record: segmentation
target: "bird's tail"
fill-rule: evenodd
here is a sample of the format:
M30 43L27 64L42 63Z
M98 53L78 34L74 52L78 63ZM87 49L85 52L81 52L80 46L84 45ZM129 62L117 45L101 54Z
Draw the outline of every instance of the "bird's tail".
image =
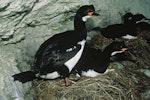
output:
M31 81L37 78L36 77L35 74L37 73L33 71L25 71L27 72L22 72L14 75L12 76L14 79L14 81L18 81L24 83Z

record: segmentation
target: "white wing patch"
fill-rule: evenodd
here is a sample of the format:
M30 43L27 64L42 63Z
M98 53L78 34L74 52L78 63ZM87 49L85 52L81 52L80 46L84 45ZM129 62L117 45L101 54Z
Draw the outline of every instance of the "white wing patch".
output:
M66 62L65 63L65 67L66 65L69 70L70 73L71 71L76 64L79 60L82 54L85 44L86 40L83 40L77 43L81 45L81 49L77 52L77 54Z
M77 48L76 47L75 45L73 48L70 48L65 51L68 52L69 52Z
M138 37L134 36L128 34L125 36L121 36L125 39L138 39L136 38Z

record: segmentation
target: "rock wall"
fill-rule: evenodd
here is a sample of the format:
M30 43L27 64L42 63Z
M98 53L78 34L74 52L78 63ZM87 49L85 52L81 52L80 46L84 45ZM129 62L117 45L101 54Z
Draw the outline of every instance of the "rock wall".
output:
M72 1L66 0L1 0L0 3L0 66L0 87L1 85L0 91L4 91L0 93L0 99L4 100L21 99L28 98L28 100L32 100L26 96L31 85L31 82L23 85L18 82L14 82L10 76L21 71L29 70L35 53L38 48L43 41L55 34L61 32L68 30L73 29L73 18L77 9L81 6L87 4L92 4L96 7L96 11L101 15L93 18L86 23L89 30L95 26L105 27L104 26L115 23L121 23L121 16L125 13L129 11L133 13L141 13L150 18L150 1L148 0L85 0L76 0Z

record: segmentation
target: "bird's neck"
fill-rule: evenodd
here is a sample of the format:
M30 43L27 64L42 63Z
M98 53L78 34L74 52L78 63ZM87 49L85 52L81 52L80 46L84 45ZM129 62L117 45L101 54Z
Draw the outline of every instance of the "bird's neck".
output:
M104 50L101 54L100 56L103 57L101 59L101 63L104 64L104 65L109 63L110 61L111 53L104 49Z
M79 35L80 37L81 38L86 39L87 35L87 32L85 22L83 21L81 16L77 14L76 15L74 21L74 27L75 33Z
M106 58L103 59L107 58L108 59L109 58L110 59L112 51L107 47L106 47L103 52L103 56Z

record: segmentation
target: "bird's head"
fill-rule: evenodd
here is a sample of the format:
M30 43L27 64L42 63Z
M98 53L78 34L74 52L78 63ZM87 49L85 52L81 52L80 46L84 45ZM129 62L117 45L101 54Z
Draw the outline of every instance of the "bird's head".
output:
M97 16L100 14L95 13L95 9L93 5L85 5L81 7L80 7L78 11L77 12L78 15L81 16L83 22L84 20L84 23L87 19L94 15Z
M110 52L111 54L111 56L113 56L119 53L123 53L124 52L128 49L124 42L120 42L116 41L118 42L113 42L108 46L105 48L107 52Z

